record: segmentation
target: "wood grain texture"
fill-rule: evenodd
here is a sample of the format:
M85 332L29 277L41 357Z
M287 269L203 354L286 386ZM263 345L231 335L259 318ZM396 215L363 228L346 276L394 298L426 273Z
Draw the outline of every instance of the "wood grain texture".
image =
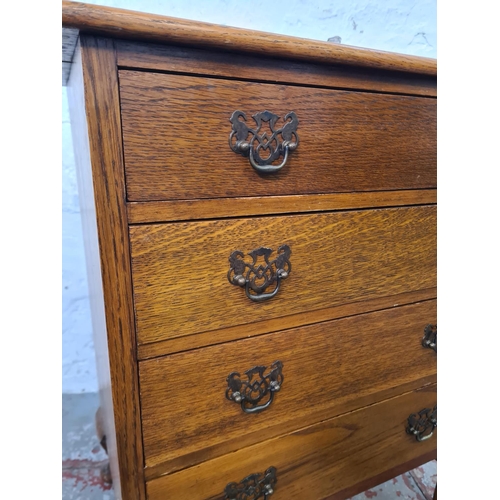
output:
M214 345L242 338L248 338L272 332L340 318L352 315L356 315L399 306L436 298L438 289L432 288L355 302L318 310L309 311L284 317L245 324L213 331L203 332L185 337L174 338L152 343L138 345L138 358L142 360L211 345Z
M91 172L86 172L88 179L92 175L94 198L85 202L95 205L88 217L95 217L99 249L99 261L90 263L90 267L100 265L104 303L100 305L98 323L94 323L95 334L100 337L99 342L108 344L111 392L114 411L114 431L111 440L116 439L117 465L112 466L114 488L118 499L129 500L145 500L143 469L142 438L139 405L138 377L135 350L136 343L134 325L130 261L125 200L124 172L122 158L120 117L116 60L112 41L88 36L81 36L83 78L90 150ZM105 312L105 325L102 317Z
M122 67L215 76L274 83L281 83L320 86L325 87L375 91L428 96L437 96L436 77L427 75L411 75L397 71L387 71L339 65L325 65L278 59L274 57L259 57L246 54L244 56L225 52L219 52L195 48L138 43L118 40L116 44L118 65Z
M436 354L420 345L426 324L436 324L436 300L313 325L164 357L140 362L140 377L144 448L146 467L184 457L182 465L197 463L217 455L217 446L223 446L226 452L281 434L284 428L291 430L320 420L318 415L331 417L339 413L339 407L348 411L359 407L358 399L413 382L416 389L422 380L436 375ZM252 416L243 412L240 405L226 399L227 377L231 372L239 372L245 380L244 372L258 365L270 366L277 359L283 363L284 383L268 409Z
M62 31L62 85L65 86L68 84L69 77L71 70L71 65L75 51L77 43L78 37L78 30L63 28Z
M111 472L114 479L117 498L121 496L118 449L117 445L109 360L109 354L107 342L103 287L100 261L95 199L93 184L87 121L85 111L84 81L80 46L77 45L74 55L73 70L68 81L68 99L70 114L73 145L76 167L80 208L82 219L83 238L86 261L87 280L88 284L94 347L96 358L96 369L98 378L100 406L99 410L100 420L100 428L99 432L106 436L106 449L109 459Z
M368 299L436 287L436 206L416 207L269 217L161 224L130 227L133 278L138 342L142 344L271 319ZM275 250L284 243L291 247L292 272L273 299L258 303L250 301L242 288L230 284L227 278L229 256L235 249L246 253L264 245Z
M146 223L204 219L241 216L324 211L369 208L433 204L437 202L437 189L426 189L424 190L415 190L345 193L309 195L270 196L214 199L180 200L148 202L128 202L127 207L128 219L129 223Z
M435 386L429 386L420 390L302 429L289 434L242 449L235 452L148 482L147 489L149 500L162 500L166 498L189 498L193 500L214 500L222 498L225 486L230 482L238 482L250 473L263 472L269 465L277 468L277 481L272 500L319 500L336 493L336 500L344 499L361 491L358 486L374 486L381 477L389 478L402 471L400 465L415 466L436 457L436 434L429 440L419 443L405 432L408 415L425 407L432 407L436 401Z
M343 64L387 70L401 71L419 74L437 75L437 60L421 57L390 53L286 36L174 18L76 2L62 1L62 26L76 28L83 32L90 32L125 39L134 39L164 43L207 47L231 52L235 51L259 55L311 61L323 64Z
M436 188L436 99L277 85L120 70L120 89L127 190L128 201L231 197L430 188ZM299 120L298 132L300 144L280 171L270 175L260 174L251 167L248 159L230 149L228 139L231 129L230 117L236 109L246 113L248 126L256 126L250 115L267 109L283 117L290 111L295 111ZM266 124L261 131L271 133Z

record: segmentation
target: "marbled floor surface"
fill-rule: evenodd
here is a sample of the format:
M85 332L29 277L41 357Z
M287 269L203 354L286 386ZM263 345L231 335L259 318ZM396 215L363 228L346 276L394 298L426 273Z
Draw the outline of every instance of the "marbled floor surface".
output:
M103 482L100 472L101 467L106 463L106 455L99 445L95 432L94 416L98 406L98 395L94 393L86 394L62 394L62 452L62 500L116 500L111 486ZM353 497L351 500L364 500L368 499L385 500L432 500L434 490L436 483L436 462L432 461L424 465Z

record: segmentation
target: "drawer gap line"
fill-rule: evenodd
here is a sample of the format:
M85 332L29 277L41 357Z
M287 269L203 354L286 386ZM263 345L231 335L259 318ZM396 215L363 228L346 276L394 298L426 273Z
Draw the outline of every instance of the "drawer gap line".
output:
M265 332L248 337L248 336L217 342L217 341L201 345L196 344L196 347L182 349L169 351L163 354L140 356L141 347L149 347L168 344L172 340L165 340L138 345L138 361L144 361L150 359L160 358L169 355L178 354L218 345L229 344L251 338L258 338L278 332L291 330L317 324L353 317L385 311L418 304L435 300L437 300L436 296L416 300L411 302L404 302L391 306L384 306L369 310L351 314L344 314L340 316L318 321L310 321L293 326L284 330L277 327ZM201 333L210 333L224 331L222 330L215 330L208 332ZM427 289L431 291L436 289Z
M327 86L318 84L302 83L298 83L281 80L265 80L241 77L234 77L214 75L203 73L193 73L184 71L170 71L158 69L142 68L118 65L118 71L135 71L147 73L151 73L171 75L188 76L200 78L204 78L217 80L238 81L252 83L256 83L264 85L286 85L290 87L295 87L312 88L350 92L356 92L370 94L394 95L430 99L437 99L437 96L433 95L396 91L391 91L375 90L349 87L335 86ZM344 68L339 66L342 70Z
M129 216L129 226L138 226L154 224L171 224L189 222L195 223L198 222L206 222L233 219L242 219L267 218L280 216L287 217L316 214L320 213L324 214L340 212L362 212L378 210L386 210L410 207L432 207L438 205L436 203L423 202L425 203L418 203L394 205L390 205L363 207L347 208L309 210L289 212L257 213L245 215L230 215L217 217L197 218L192 219L188 218L169 219L153 220L149 219L147 220L130 222ZM150 202L140 202L143 203L152 203Z

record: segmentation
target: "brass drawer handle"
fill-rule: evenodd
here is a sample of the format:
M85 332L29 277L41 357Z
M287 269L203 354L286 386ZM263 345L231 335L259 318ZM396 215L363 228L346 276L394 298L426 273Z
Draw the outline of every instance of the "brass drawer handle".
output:
M227 484L227 485L224 491L225 495L224 500L256 500L262 497L266 500L269 496L273 494L277 479L276 475L277 471L275 467L270 467L263 473L255 473L246 477L238 483L234 482Z
M269 248L261 247L247 253L252 259L252 263L246 263L243 259L245 254L238 250L231 253L229 258L230 268L227 275L229 282L236 286L245 287L245 291L247 296L250 300L258 302L272 298L278 293L282 281L288 277L291 271L291 264L289 260L292 251L288 245L283 245L278 248L277 257L273 260L269 260L273 250ZM258 257L264 257L265 265L257 265ZM276 283L274 290L268 293L264 293L266 289L274 284Z
M231 116L232 130L229 137L229 146L235 152L249 157L250 164L257 171L263 173L273 173L278 171L286 164L289 152L293 151L298 147L299 138L296 130L299 122L295 112L291 111L284 116L285 124L280 128L276 128L276 124L280 117L269 111L260 112L252 115L257 127L253 129L247 126L245 113L236 109ZM263 122L268 122L272 134L269 138L267 133L260 134ZM275 161L283 155L283 161L278 165L271 165ZM262 158L261 152L269 150L269 154Z
M409 434L415 435L417 441L421 442L427 440L432 436L437 425L437 406L434 406L433 410L426 408L417 413L411 414L408 418L408 425L405 431Z
M245 372L247 380L242 380L240 373L232 372L226 379L228 386L226 390L226 398L231 401L241 404L242 410L246 413L257 413L262 411L270 406L274 398L274 394L280 390L284 379L282 372L283 364L281 361L275 361L271 366L271 370L266 376L264 373L266 366L256 366ZM260 404L266 397L267 401L263 404Z
M437 325L428 324L424 329L424 335L422 339L422 346L434 350L437 354Z

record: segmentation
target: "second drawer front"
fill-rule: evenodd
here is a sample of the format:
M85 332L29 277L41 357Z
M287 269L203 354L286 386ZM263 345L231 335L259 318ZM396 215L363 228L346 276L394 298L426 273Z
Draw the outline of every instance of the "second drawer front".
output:
M406 208L313 214L136 226L130 228L133 280L138 344L145 344L287 316L363 300L432 288L436 286L436 206L423 206ZM247 262L253 261L247 254L260 247L270 247L273 251L271 258L275 259L280 245L289 245L291 270L276 296L263 302L254 302L247 297L244 289L228 282L229 256L239 249ZM257 264L265 265L264 257L259 256Z
M436 353L421 346L425 325L436 323L436 300L421 303L322 323L145 361L139 364L145 460L148 468L164 462L162 471L175 470L300 427L416 387L433 380L436 372ZM268 374L274 361L282 362L281 372L284 378L270 405L260 413L245 413L240 404L227 398L228 376L237 371L242 381L248 381L245 372L258 365L266 367L263 374ZM261 380L258 374L253 374L252 382Z

